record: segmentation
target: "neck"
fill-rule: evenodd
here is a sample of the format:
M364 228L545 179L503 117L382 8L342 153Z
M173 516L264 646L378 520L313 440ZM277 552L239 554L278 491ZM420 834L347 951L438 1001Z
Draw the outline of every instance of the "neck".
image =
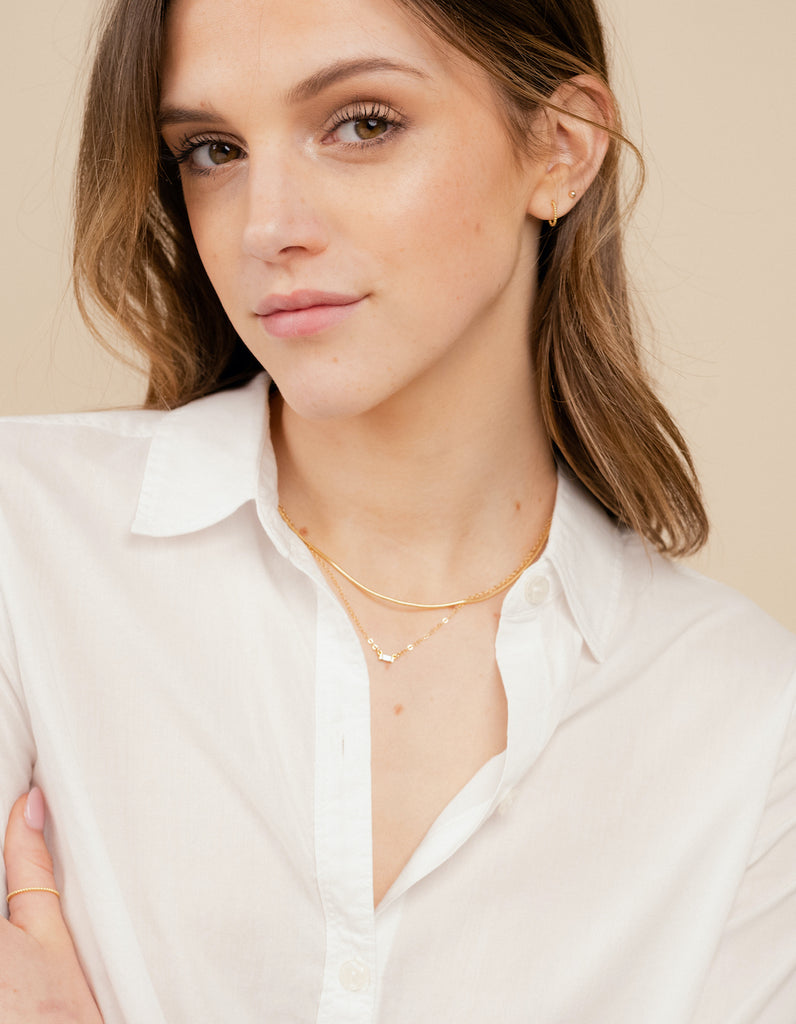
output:
M535 401L531 373L513 376L496 367L491 371L500 381L481 380L467 390L445 389L446 402L421 391L399 396L363 416L319 422L300 418L278 398L272 404L272 429L279 472L280 500L297 526L305 528L309 539L358 578L389 593L432 601L441 593L478 591L506 574L534 544L551 513L555 490L555 467Z

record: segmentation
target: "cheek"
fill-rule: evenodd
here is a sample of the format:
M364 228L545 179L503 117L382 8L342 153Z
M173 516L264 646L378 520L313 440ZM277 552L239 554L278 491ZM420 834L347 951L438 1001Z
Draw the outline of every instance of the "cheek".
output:
M499 169L481 163L466 170L464 159L412 181L410 188L393 193L395 204L391 206L395 214L388 227L390 270L413 277L422 292L441 291L449 301L466 300L474 287L478 292L478 298L486 298L500 290L517 258L526 228L525 204L520 189Z
M192 235L202 263L214 287L224 300L225 276L232 277L231 255L240 248L235 212L228 201L223 201L221 196L203 193L189 185L183 190Z
M231 278L231 262L227 255L228 251L223 236L219 237L218 232L210 230L204 231L200 229L193 231L195 243L205 270L213 286L218 293L222 301L226 302L227 280Z

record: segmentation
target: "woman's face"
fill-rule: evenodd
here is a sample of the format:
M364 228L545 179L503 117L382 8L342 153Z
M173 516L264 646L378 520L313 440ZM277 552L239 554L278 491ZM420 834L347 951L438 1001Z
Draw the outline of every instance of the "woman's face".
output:
M162 80L162 131L170 150L178 157L191 228L205 268L234 327L275 380L287 404L306 418L349 417L439 386L458 389L483 380L491 365L528 375L527 334L538 226L526 213L529 197L544 179L545 166L519 157L486 74L427 34L390 0L176 0L170 5Z

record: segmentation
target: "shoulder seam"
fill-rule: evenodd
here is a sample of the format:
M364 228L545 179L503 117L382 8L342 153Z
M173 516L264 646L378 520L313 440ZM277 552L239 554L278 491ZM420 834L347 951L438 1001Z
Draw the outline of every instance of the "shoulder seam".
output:
M157 410L108 410L98 412L57 414L49 415L13 417L0 418L0 428L28 427L53 428L76 428L93 430L122 437L144 438L152 436L165 411ZM132 413L136 420L143 414L139 423L126 418L127 413Z

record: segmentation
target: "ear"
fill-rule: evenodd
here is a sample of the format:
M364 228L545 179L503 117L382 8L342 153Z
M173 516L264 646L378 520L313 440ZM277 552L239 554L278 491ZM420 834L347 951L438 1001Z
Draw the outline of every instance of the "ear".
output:
M569 212L586 191L598 172L608 148L610 136L603 128L610 128L615 123L615 108L612 93L599 79L585 75L574 78L561 85L550 97L551 106L540 109L534 129L546 142L543 158L543 173L536 178L526 211L539 220L552 219L554 202L558 218Z

